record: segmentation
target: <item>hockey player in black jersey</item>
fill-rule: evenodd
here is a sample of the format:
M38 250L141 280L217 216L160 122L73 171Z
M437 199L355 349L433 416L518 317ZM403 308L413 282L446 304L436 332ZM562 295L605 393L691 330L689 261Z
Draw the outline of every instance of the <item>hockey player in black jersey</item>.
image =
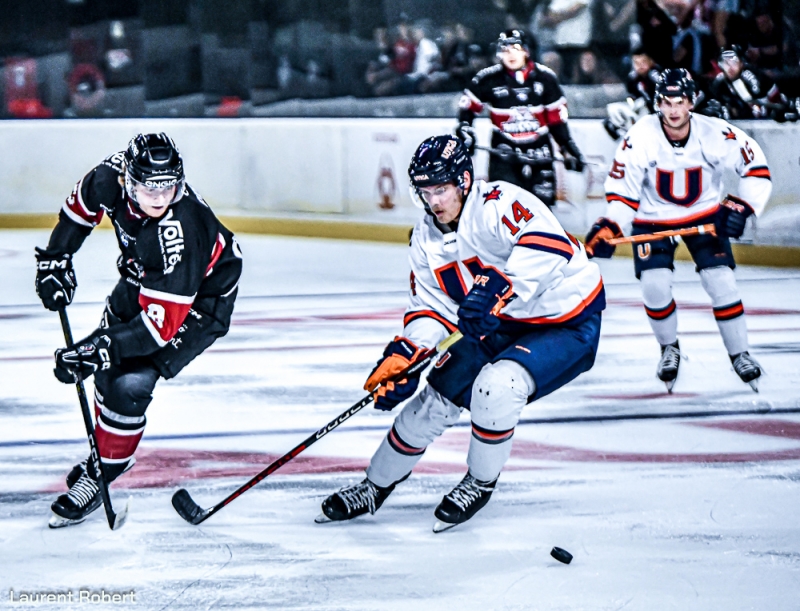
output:
M785 120L789 106L786 98L782 95L773 79L757 68L745 63L743 53L738 45L731 45L722 49L718 62L722 71L710 85L710 100L701 111L705 114L727 120L738 119L754 119L769 118L781 121Z
M496 149L507 149L508 155L492 155L489 166L489 181L502 180L519 186L531 192L549 206L555 204L555 177L553 169L553 152L550 135L559 146L567 169L581 172L585 166L585 160L569 132L566 99L555 75L550 69L533 61L530 42L526 33L518 28L501 33L498 42L498 52L501 62L479 72L465 90L461 100L456 133L473 152L476 138L472 125L477 114L488 108L493 127L491 146Z
M628 96L624 102L613 102L607 105L608 117L603 121L603 125L610 137L614 140L620 140L639 118L655 112L654 103L656 85L660 78L661 69L647 53L644 49L639 48L634 50L631 56L633 69L627 77L626 86Z
M170 379L228 330L242 267L241 253L232 233L218 221L209 207L185 181L182 157L171 139L165 134L140 134L131 140L127 149L108 157L78 182L62 208L46 249L37 248L36 291L47 309L55 311L70 305L77 285L71 258L106 213L112 222L121 252L117 264L121 277L108 298L99 328L82 340L55 353L55 376L64 383L74 383L73 373L85 378L95 374L95 407L97 444L105 476L109 483L134 465L134 453L146 426L145 412L152 399L152 392L159 378ZM59 496L52 505L51 528L81 522L102 503L91 460L75 466L67 477L69 492Z

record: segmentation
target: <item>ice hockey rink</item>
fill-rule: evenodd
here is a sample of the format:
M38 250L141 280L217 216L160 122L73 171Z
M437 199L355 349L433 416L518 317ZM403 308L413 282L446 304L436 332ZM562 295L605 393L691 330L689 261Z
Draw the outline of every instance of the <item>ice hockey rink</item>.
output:
M0 231L0 380L0 608L86 609L85 603L23 603L21 595L135 594L133 602L87 605L96 608L148 609L502 610L799 610L800 599L800 271L749 267L736 269L754 355L766 369L758 395L736 377L726 356L707 298L690 263L678 263L675 288L681 345L686 357L672 396L654 376L659 348L649 329L630 258L601 262L609 298L596 367L553 395L526 407L515 435L514 451L490 503L469 522L444 533L432 534L433 507L463 477L469 435L468 416L431 446L413 474L376 514L345 523L314 524L322 499L340 487L357 482L394 416L368 408L198 527L183 522L169 503L174 490L185 486L199 504L209 507L365 395L360 387L386 342L401 330L408 273L405 247L394 244L240 235L245 269L231 331L172 381L158 383L135 468L111 486L112 499L119 508L131 496L131 513L123 529L110 532L100 509L81 526L49 530L50 501L65 488L64 474L89 451L74 387L58 383L52 375L52 352L64 343L57 315L41 308L34 291L34 245L45 245L47 231ZM69 313L76 338L91 332L100 318L103 299L115 281L116 244L112 232L98 229L75 258L79 289ZM575 555L571 565L560 564L548 554L557 545Z

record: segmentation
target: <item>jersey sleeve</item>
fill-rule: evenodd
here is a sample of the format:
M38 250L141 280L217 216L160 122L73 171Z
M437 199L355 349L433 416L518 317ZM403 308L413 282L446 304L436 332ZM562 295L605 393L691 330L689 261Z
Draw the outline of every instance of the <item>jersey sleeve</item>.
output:
M736 138L726 138L723 145L727 147L726 155L727 161L735 170L740 177L738 188L738 194L739 200L748 205L757 216L762 213L768 201L772 191L771 175L765 155L759 144L739 128L730 125L731 132Z
M485 92L485 86L482 81L481 72L474 77L470 83L465 89L459 101L459 107L458 118L460 122L465 122L472 124L476 116L484 110L485 103L488 99Z
M540 210L544 206L526 192L520 189L507 199L485 213L493 215L487 221L493 229L495 240L503 245L503 250L511 250L502 271L512 283L512 290L518 300L527 303L533 301L559 276L563 276L564 269L580 247L579 241L569 238L552 215Z
M606 195L606 199L609 204L606 216L617 223L621 227L629 225L639 208L646 173L647 161L644 151L646 143L641 130L635 125L618 146L610 169L604 184Z
M432 347L457 329L455 313L456 307L454 302L439 285L436 279L436 273L430 266L424 250L424 245L426 226L420 222L412 234L409 251L410 275L409 302L404 318L404 336L419 346Z
M63 204L59 214L59 220L51 235L47 250L54 254L75 254L96 225L100 223L104 214L103 204L110 204L115 198L121 187L118 181L119 173L104 162L92 170L77 183Z

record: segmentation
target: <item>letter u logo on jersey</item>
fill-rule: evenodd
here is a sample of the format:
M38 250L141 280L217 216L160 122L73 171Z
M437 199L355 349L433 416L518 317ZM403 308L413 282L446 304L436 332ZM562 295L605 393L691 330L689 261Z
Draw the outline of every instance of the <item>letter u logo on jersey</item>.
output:
M644 243L637 246L638 253L637 253L640 260L648 260L652 252L650 243Z
M659 196L664 200L672 203L676 205L688 207L694 204L699 198L702 193L702 167L689 168L685 170L684 185L684 194L680 197L676 196L674 190L674 173L670 171L666 171L656 168L656 189Z

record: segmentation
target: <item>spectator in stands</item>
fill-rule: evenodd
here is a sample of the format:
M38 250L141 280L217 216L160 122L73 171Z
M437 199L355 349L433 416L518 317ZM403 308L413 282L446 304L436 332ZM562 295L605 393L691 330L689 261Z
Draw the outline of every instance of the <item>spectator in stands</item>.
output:
M618 76L617 80L621 80L626 74L630 66L625 60L631 46L631 26L635 23L636 13L636 0L596 0L594 6L592 44L592 48L597 56Z
M641 37L642 43L647 53L654 61L665 69L675 66L672 50L673 37L677 32L677 27L666 12L653 0L637 0L637 21L641 29Z
M468 85L475 73L486 67L488 63L479 44L473 43L472 31L461 23L457 23L450 27L444 28L442 34L443 39L441 48L443 69L447 72L448 77L447 90L461 91Z
M553 28L553 46L560 53L567 73L571 74L574 70L579 56L582 51L588 48L591 41L592 25L592 4L594 0L549 0L548 4L541 17L539 25L545 28Z
M760 0L756 4L750 23L750 28L747 47L745 52L747 60L755 67L765 71L773 77L777 77L783 65L782 51L783 43L783 37L781 25L781 18L778 10L773 8L767 0Z
M410 34L409 27L406 21L403 19L397 24L396 35L392 44L392 54L391 65L395 72L400 75L406 75L411 73L414 69L416 57L416 45Z
M438 47L429 35L429 29L427 25L419 23L412 28L411 35L415 45L415 59L412 72L406 76L410 84L410 93L424 93L432 91L440 83L447 78L447 74L442 71L440 51Z
M559 81L563 81L563 62L560 54L554 50L553 50L543 52L541 58L541 63L554 72Z
M596 54L591 50L584 50L580 55L574 68L571 83L577 85L597 85L614 83L620 81L608 69L604 61L598 58Z

